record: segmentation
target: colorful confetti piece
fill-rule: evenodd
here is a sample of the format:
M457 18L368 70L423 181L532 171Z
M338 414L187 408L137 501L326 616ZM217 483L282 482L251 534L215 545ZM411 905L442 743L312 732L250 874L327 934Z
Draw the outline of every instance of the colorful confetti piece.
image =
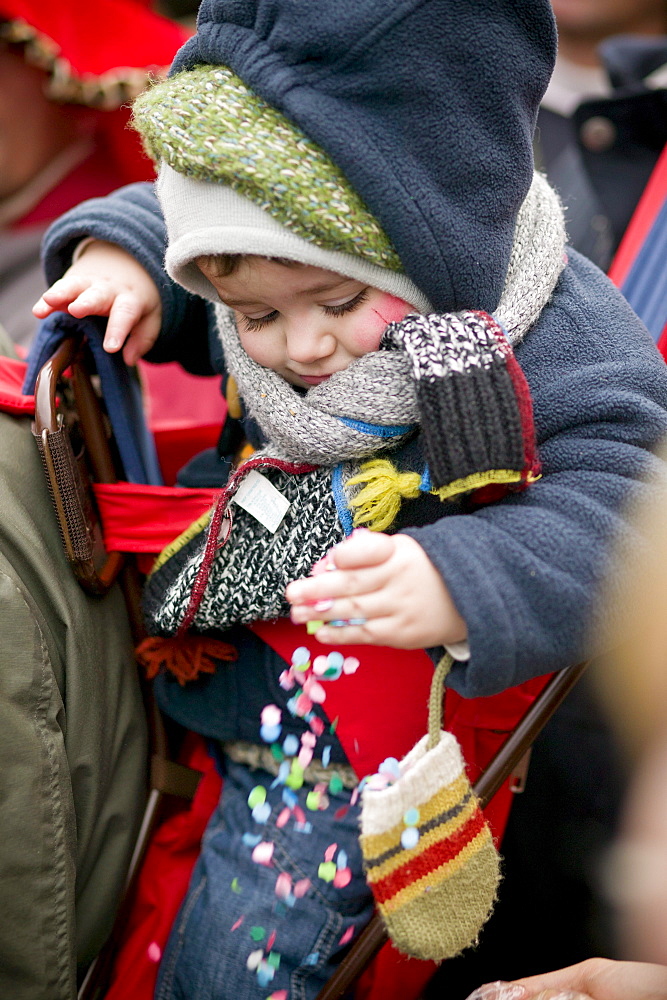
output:
M336 871L337 871L335 863L329 861L325 861L318 866L318 877L328 883L333 881L336 875Z
M402 847L407 850L414 848L417 844L420 838L419 830L415 827L407 827L402 833L400 838Z
M343 946L347 944L351 940L354 935L354 927L350 925L346 930L341 937L339 942L339 946Z
M158 963L162 956L162 950L157 942L151 942L148 947L147 952L147 956L149 960L154 963Z
M275 845L271 842L264 841L257 844L252 853L252 858L253 862L267 866L271 866Z

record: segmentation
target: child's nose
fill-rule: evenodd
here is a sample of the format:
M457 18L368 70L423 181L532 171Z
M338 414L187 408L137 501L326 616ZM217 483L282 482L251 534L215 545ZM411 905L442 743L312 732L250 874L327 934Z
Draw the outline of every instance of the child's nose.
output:
M336 341L334 336L322 325L307 321L301 324L293 324L287 332L287 352L290 360L302 364L310 364L329 356L336 350Z

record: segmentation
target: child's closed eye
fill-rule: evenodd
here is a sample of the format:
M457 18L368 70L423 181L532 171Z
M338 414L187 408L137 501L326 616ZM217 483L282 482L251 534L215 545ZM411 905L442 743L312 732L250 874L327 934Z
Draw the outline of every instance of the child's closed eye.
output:
M237 314L243 325L246 330L251 332L259 330L268 325L276 320L279 314L277 310L273 310L262 317L250 317L243 314Z
M365 302L368 297L368 289L364 289L346 302L334 304L326 304L321 307L327 315L338 316L351 312Z

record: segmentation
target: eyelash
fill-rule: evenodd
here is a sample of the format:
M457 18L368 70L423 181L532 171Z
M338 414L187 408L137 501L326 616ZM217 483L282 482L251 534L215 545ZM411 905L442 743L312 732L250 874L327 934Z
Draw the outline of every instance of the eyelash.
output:
M347 302L339 305L331 306L323 305L322 307L326 315L338 317L353 311L367 300L368 296L368 290L364 289L357 295ZM257 318L249 317L245 315L241 317L246 330L250 332L255 332L272 323L278 317L278 312L275 310L265 316Z

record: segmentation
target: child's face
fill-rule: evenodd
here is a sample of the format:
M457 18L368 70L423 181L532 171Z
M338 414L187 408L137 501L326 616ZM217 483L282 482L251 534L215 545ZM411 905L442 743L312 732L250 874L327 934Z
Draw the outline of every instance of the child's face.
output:
M234 274L218 278L203 261L199 262L201 270L216 289L222 301L234 310L241 343L247 354L259 364L276 372L293 385L308 388L324 381L331 375L348 367L355 359L378 349L381 336L388 323L399 320L413 310L405 301L354 280L324 269L298 264L290 266L258 256L243 258Z

